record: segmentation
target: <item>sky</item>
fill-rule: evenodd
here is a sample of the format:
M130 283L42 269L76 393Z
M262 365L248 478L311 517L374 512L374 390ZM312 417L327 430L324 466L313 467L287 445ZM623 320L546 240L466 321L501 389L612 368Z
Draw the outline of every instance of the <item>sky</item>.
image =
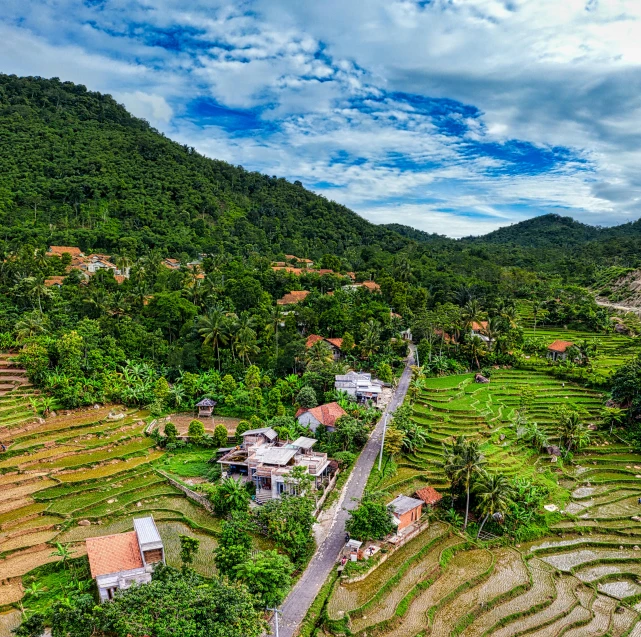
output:
M595 225L621 224L641 217L641 2L636 0L222 0L2 0L0 7L0 70L5 73L59 77L109 94L166 135L205 154L253 170L302 182L307 188L346 205L374 223L400 223L454 237L477 235L541 214L558 213Z

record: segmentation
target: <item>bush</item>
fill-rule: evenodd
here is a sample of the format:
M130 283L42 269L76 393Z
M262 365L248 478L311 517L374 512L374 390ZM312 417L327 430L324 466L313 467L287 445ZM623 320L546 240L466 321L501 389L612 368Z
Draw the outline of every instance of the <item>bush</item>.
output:
M318 404L316 393L311 386L307 385L302 388L299 392L296 398L297 404L302 408L306 409L310 409L317 406Z
M217 448L226 447L228 440L228 435L227 430L225 426L220 424L215 427L213 438L213 446Z
M202 439L205 434L205 430L204 425L201 421L195 419L190 422L188 430L188 434L190 438L197 442Z
M394 531L395 527L392 514L384 503L375 501L368 499L364 499L357 509L350 512L350 517L346 524L346 530L355 538L361 541L382 539Z

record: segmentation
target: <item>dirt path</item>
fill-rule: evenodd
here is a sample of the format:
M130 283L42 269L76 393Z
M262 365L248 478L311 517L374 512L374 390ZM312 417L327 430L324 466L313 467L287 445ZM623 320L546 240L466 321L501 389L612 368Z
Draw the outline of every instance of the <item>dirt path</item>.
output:
M406 362L406 367L392 398L386 408L359 457L350 476L345 485L327 535L316 551L307 568L281 607L280 628L279 633L280 637L293 637L297 632L299 626L328 576L335 566L344 544L346 522L349 517L349 511L356 508L365 488L369 475L378 455L381 443L385 418L395 411L403 402L411 380L411 367L414 363L413 350Z
M641 317L641 307L635 306L628 306L609 302L600 297L596 297L595 301L599 306L608 307L620 311L627 312L631 312L636 314Z

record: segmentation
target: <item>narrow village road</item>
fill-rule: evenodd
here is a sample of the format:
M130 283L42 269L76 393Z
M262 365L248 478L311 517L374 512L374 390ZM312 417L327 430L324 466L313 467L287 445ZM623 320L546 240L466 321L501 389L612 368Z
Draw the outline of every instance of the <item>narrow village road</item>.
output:
M279 637L293 637L311 605L331 571L335 566L345 542L345 524L349 516L348 512L358 506L358 501L362 496L370 473L379 454L385 417L391 415L403 402L411 380L411 367L414 363L413 348L399 382L392 397L359 457L341 495L343 504L338 508L327 536L318 548L307 568L282 605L279 621Z

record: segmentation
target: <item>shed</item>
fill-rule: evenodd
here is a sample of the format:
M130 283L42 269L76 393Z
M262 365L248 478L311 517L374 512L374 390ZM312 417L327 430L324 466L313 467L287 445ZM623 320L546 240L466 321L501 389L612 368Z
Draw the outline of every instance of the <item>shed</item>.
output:
M214 408L218 402L211 400L213 399L205 398L195 405L198 409L198 417L211 417L213 413Z
M422 512L423 500L402 495L398 495L393 501L388 504L388 508L392 513L394 517L395 523L399 531L407 527L420 519Z

